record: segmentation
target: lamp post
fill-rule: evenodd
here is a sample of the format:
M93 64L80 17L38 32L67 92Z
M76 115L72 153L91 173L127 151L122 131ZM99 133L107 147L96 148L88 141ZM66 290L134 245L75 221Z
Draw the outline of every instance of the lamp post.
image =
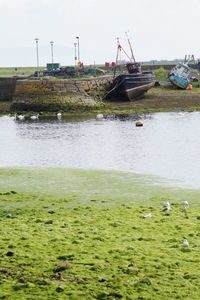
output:
M54 69L53 66L54 61L53 58L53 48L54 42L52 41L50 41L51 48L52 62L52 71Z
M76 40L77 38L78 51L78 60L80 63L80 48L79 41L79 37L77 35Z
M37 77L39 77L39 59L38 46L39 39L37 38L35 38L36 46L37 60Z
M74 43L75 51L75 68L77 65L77 43Z

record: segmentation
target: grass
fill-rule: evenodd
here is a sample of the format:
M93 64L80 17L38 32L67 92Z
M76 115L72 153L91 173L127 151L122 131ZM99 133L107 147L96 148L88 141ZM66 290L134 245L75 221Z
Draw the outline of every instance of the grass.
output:
M16 73L15 67L8 67L4 68L0 68L0 76L5 76L22 75L31 75L35 73L33 72L35 72L37 68L35 67L21 67L17 68L17 72ZM43 67L38 68L41 70L42 70L45 68Z
M122 172L55 169L0 169L0 234L1 238L0 259L0 299L133 299L199 299L200 286L199 255L200 239L200 221L196 218L200 213L199 201L200 191L185 190L169 187L166 182L154 177ZM172 207L170 214L161 213L161 203L167 199L171 201ZM182 204L186 199L190 202L190 207L187 212L183 211ZM188 239L190 246L184 249L182 245L184 237ZM152 212L152 219L144 219L144 214Z
M165 68L161 67L155 70L154 71L156 78L157 81L168 81L168 75L169 71L164 69Z

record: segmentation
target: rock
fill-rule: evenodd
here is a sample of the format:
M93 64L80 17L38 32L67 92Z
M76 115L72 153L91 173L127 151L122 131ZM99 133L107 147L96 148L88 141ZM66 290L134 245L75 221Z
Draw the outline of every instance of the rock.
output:
M57 292L63 292L64 291L64 287L62 286L58 286L56 289Z
M160 85L159 81L156 81L154 85L156 87L160 87Z
M8 251L6 254L6 256L11 257L15 254L14 253L13 251Z
M54 269L54 273L60 272L71 268L71 264L67 261L65 261L65 262L58 266Z
M8 218L12 218L14 216L10 213L8 213L6 217Z
M136 127L142 127L143 125L143 124L142 120L137 120L136 123Z
M25 282L24 278L22 277L21 276L18 280L18 283L24 284Z
M50 281L46 278L42 277L38 279L37 282L38 285L49 285L50 283Z
M12 191L9 192L12 194L17 194L17 192L12 190Z
M53 221L51 220L49 220L44 223L46 224L53 224Z
M135 270L134 266L129 266L127 269L128 274L129 273L131 273L135 272Z
M63 278L62 279L62 274L63 273L59 272L54 275L54 279L58 280L62 280Z

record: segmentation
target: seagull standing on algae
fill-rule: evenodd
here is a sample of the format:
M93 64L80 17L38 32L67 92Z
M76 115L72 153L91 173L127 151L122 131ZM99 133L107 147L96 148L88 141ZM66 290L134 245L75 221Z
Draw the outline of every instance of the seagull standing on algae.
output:
M170 204L168 200L167 202L166 202L163 204L164 208L163 207L163 212L169 212L170 210Z
M188 201L185 201L183 205L183 207L185 210L189 208L189 205Z

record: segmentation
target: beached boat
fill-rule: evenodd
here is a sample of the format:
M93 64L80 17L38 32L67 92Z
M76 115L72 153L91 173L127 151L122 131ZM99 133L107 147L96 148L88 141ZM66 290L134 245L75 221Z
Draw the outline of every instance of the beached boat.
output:
M175 67L172 68L168 75L168 77L171 83L175 86L182 89L187 89L190 82L190 75L191 71L190 67L186 64L182 63L178 63Z
M144 93L154 86L155 82L155 76L153 72L143 72L140 64L136 61L133 52L133 50L129 39L127 35L129 45L131 52L131 58L122 47L118 40L117 54L116 61L116 66L117 68L118 56L121 62L121 52L123 51L130 61L126 64L127 70L125 74L120 74L116 77L116 68L115 69L114 78L109 90L106 96L106 99L113 100L134 100L143 97Z
M128 73L119 75L116 77L114 79L106 97L107 99L114 100L135 100L140 98L143 97L145 92L146 92L154 86L155 82L155 76L153 72L142 72L141 67L139 63L128 63L127 65Z

